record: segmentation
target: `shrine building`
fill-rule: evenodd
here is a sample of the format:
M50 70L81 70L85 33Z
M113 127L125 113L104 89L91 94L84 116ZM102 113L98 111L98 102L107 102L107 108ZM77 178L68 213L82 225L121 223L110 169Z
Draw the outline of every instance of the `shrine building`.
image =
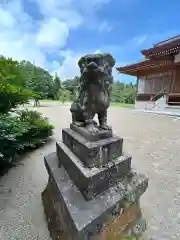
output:
M174 37L156 44L151 48L147 49L141 51L144 57L142 61L136 63L121 67L117 68L118 72L129 75L137 77L137 88L136 103L135 107L144 109L148 108L149 109L158 107L162 109L167 107L172 108L176 106L180 106L180 35L175 37Z

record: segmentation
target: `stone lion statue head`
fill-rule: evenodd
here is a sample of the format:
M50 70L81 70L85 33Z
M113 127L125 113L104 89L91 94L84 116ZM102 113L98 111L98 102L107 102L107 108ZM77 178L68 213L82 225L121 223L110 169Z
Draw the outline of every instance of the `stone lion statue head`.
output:
M95 81L100 79L101 78L111 77L112 75L112 68L114 67L115 63L115 61L111 54L107 53L102 53L104 54L88 54L82 57L81 58L78 63L79 67L80 67L81 77L86 79L90 79L91 81Z

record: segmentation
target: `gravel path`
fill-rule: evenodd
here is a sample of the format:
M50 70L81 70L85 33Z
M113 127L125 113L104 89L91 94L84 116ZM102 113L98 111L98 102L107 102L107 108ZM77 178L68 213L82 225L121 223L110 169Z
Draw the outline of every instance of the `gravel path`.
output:
M136 112L129 109L123 109L116 107L109 108L109 122L116 133L124 138L124 150L133 156L132 166L138 171L146 173L150 180L148 189L141 199L141 206L148 221L148 229L145 235L155 237L156 240L180 240L180 120L170 117L153 115ZM25 156L17 167L10 170L5 176L0 179L0 240L50 240L49 235L44 218L43 209L41 201L41 193L45 188L47 181L47 174L44 166L43 157L46 154L55 151L55 140L61 138L61 129L69 125L71 118L68 106L54 106L48 107L42 107L37 110L48 116L56 128L53 140L45 146Z

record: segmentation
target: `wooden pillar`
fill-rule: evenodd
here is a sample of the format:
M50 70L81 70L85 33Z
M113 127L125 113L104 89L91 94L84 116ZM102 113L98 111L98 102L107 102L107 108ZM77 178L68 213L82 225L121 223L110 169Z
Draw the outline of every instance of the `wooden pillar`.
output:
M136 94L138 94L138 90L139 82L139 76L137 76L137 80L136 89Z
M171 78L170 91L172 93L174 89L175 80L176 76L176 69L175 66L172 70Z
M171 75L170 84L169 89L169 93L172 93L174 89L175 80L176 74L176 69L177 68L173 67ZM166 98L166 104L168 104L169 100L169 95L167 95Z
M145 94L146 92L147 80L147 76L146 74L145 78L144 91Z
M153 80L152 85L152 93L155 94L155 82L153 77L152 82Z
M165 77L165 73L162 73L161 78L162 84L162 88L163 92L164 92L166 85L164 83Z
M137 76L137 80L136 89L136 99L135 100L137 101L138 92L139 82L139 76Z

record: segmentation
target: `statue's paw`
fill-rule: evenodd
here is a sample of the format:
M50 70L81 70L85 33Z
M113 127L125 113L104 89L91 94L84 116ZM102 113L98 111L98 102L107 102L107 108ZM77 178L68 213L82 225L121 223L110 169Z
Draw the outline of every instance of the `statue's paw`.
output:
M87 128L88 132L92 133L96 133L99 132L99 129L93 125L91 125L87 126Z
M101 124L100 129L107 130L111 130L112 129L111 126L106 125L102 125Z

